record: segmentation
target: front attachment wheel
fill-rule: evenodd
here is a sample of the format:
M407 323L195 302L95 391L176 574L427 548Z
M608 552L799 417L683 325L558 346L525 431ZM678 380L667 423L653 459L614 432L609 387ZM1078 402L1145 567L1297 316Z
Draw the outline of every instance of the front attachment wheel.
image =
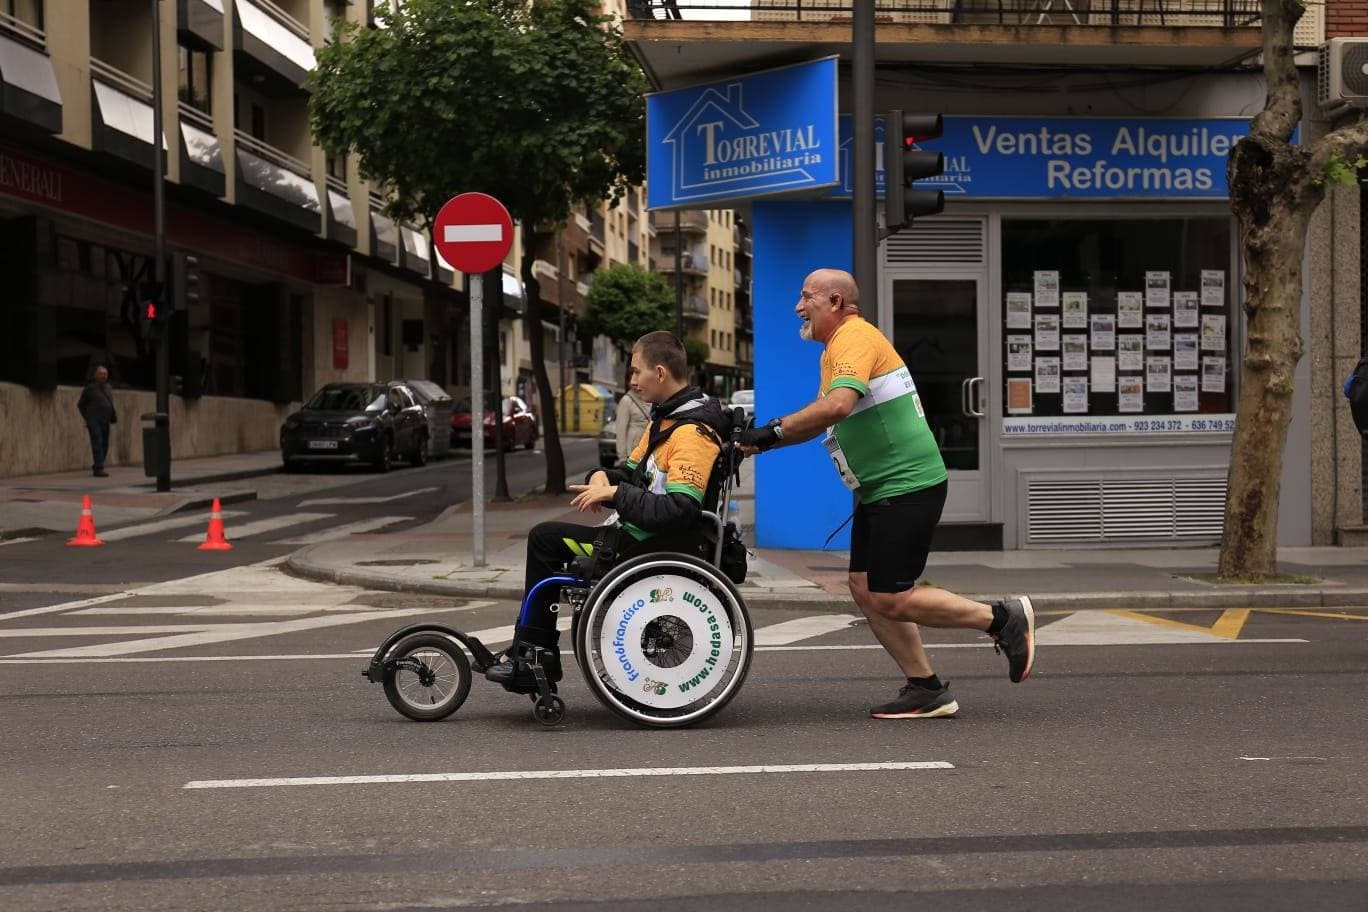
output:
M472 674L469 660L459 646L446 637L434 634L420 634L405 639L396 645L386 658L383 685L388 702L401 714L416 721L436 721L453 713L465 702L471 688Z

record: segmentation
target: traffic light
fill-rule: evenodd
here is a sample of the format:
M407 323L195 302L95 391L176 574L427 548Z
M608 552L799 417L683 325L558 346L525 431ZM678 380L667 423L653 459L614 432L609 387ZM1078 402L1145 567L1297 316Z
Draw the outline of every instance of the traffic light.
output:
M201 283L197 257L190 254L176 254L173 258L173 298L171 305L177 311L185 311L199 303L201 291Z
M943 191L913 188L912 181L940 175L944 170L944 159L941 153L910 148L920 141L941 137L943 128L942 116L938 114L907 114L894 108L886 117L884 147L886 228L889 235L907 226L916 218L940 213L945 205Z
M145 339L157 339L171 316L164 300L164 283L153 281L145 281L138 284L138 320L140 329Z

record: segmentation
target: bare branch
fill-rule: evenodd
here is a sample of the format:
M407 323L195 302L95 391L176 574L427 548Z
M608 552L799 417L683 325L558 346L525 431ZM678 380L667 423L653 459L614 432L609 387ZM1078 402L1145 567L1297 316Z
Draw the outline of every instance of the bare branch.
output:
M1307 177L1314 180L1325 175L1331 163L1335 161L1345 162L1351 165L1361 157L1368 157L1368 119L1360 119L1357 123L1336 129L1322 138L1311 146L1307 170Z

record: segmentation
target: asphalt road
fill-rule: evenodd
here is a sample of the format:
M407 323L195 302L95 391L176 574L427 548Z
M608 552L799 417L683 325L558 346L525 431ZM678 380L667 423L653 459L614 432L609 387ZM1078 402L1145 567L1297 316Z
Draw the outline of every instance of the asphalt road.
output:
M208 511L198 510L119 525L101 523L95 511L99 537L119 546L87 549L65 548L66 533L37 540L0 545L0 614L83 596L97 596L114 589L193 575L283 556L326 535L346 535L353 531L392 532L429 522L447 508L469 500L472 478L468 451L458 451L458 457L415 469L400 464L388 474L375 474L362 467L323 467L307 473L281 473L237 482L180 488L211 495L243 489L257 490L259 499L224 505L232 552L200 552L194 545L205 538ZM545 484L544 454L539 450L515 450L505 455L509 494L515 498ZM597 463L596 440L589 438L563 438L568 480L573 483ZM485 461L485 491L491 497L495 489L495 462L491 454Z
M573 668L562 689L570 712L558 728L534 723L527 703L480 681L454 717L429 725L404 721L360 674L369 650L389 631L418 617L479 631L512 623L513 604L404 597L295 580L258 564L144 588L131 596L0 616L0 899L8 909L184 910L188 909L421 910L479 907L618 910L997 909L1368 909L1368 773L1363 725L1368 629L1362 610L1342 617L1251 613L1236 640L1186 645L1042 646L1036 673L1021 686L1007 682L1005 662L974 635L931 632L932 656L963 707L957 719L877 723L864 710L897 690L892 668L861 625L833 626L781 648L758 648L750 679L725 712L693 730L639 730L598 706ZM719 774L725 766L912 763L934 767ZM362 776L353 783L240 786L243 779ZM601 777L603 770L677 768L694 774ZM1197 629L1215 623L1214 611L1159 617ZM794 614L754 611L759 635ZM550 769L586 778L505 778ZM375 783L364 776L428 776L427 780ZM1042 631L1071 618L1044 616Z

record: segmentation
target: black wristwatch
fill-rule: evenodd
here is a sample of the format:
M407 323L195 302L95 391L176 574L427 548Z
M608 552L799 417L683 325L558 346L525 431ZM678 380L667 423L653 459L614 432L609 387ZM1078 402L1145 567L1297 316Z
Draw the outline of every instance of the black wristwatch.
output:
M776 418L768 422L766 426L773 429L777 441L782 441L784 437L784 431L782 425L782 418Z

